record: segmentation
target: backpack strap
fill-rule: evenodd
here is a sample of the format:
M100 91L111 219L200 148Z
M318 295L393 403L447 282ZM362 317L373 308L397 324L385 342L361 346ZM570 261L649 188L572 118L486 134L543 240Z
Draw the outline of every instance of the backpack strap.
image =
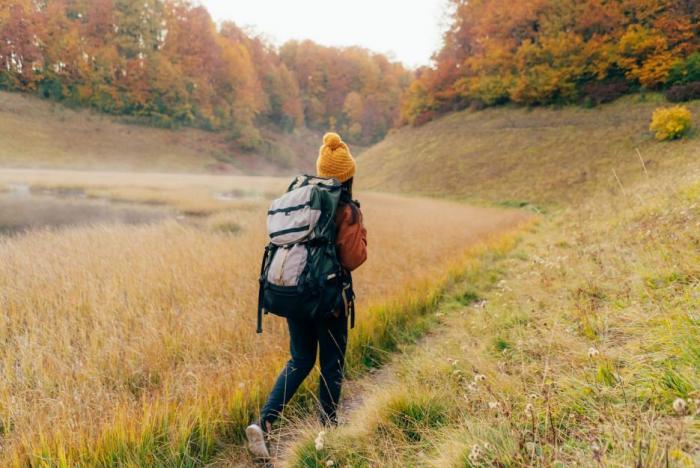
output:
M346 312L349 316L350 320L350 325L351 329L355 329L355 296L352 279L352 275L350 271L343 269L342 277L342 283L348 283L348 288L343 291L345 297L347 308Z
M294 189L300 188L306 185L308 185L308 180L305 176L302 175L295 177L290 184L287 189L287 193L293 190Z
M258 299L257 320L257 324L256 333L259 334L263 333L262 327L263 305L263 292L265 280L264 275L265 268L266 262L270 249L269 243L265 248L265 252L262 259L261 269L260 273L259 282L259 294Z
M355 307L354 292L353 295L349 305L350 309L350 319L351 329L355 329Z

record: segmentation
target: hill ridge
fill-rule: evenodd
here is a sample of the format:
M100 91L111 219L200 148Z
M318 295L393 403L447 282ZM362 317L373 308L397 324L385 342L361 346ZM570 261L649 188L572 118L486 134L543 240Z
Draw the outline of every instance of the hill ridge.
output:
M81 108L77 109L23 94L0 91L0 162L2 167L29 168L35 167L46 168L212 173L256 175L286 175L312 169L321 133L302 128L290 134L269 129L263 131L264 143L258 151L245 151L224 134L190 128L174 129L161 129Z

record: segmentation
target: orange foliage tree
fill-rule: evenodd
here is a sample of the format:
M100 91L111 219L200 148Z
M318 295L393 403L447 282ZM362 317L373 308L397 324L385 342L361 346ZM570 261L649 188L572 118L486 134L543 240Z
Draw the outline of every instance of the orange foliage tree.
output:
M281 61L297 76L306 122L310 127L320 129L331 128L342 132L358 143L372 143L382 138L397 122L401 95L410 81L410 74L399 64L390 62L385 56L356 47L342 48L324 47L309 41L293 41L284 45L280 51Z
M228 132L245 148L254 148L261 143L260 127L270 125L289 131L304 125L322 130L335 126L356 143L371 143L381 138L398 119L401 94L410 81L410 75L404 68L380 55L356 48L342 49L321 47L310 42L288 44L281 50L227 22L217 27L206 10L187 0L5 0L0 3L0 89L37 93L44 98L68 101L109 113L136 116L157 125L170 126L193 126Z
M673 85L674 69L693 68L684 62L700 50L700 3L695 0L522 0L515 2L500 0L450 0L452 19L450 27L445 34L443 47L434 57L434 66L420 71L404 95L401 107L401 120L405 123L421 123L439 113L472 105L493 105L509 101L529 105L578 102L584 100L603 102L633 88L658 89Z

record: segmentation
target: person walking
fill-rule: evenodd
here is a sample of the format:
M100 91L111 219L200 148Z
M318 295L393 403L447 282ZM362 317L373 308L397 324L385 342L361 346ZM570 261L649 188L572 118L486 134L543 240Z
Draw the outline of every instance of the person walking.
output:
M312 320L287 317L291 357L280 373L262 410L259 421L245 428L249 449L254 456L261 458L270 458L266 440L274 422L279 419L285 406L314 367L318 351L320 364L319 398L321 423L331 426L337 425L337 409L341 391L348 333L348 313L339 308L324 318ZM348 147L337 133L329 133L324 136L316 165L318 177L337 180L341 185L341 194L335 216L336 239L335 244L337 258L347 278L351 278L350 273L364 263L367 257L367 235L359 203L353 200L353 183L356 170L356 163Z

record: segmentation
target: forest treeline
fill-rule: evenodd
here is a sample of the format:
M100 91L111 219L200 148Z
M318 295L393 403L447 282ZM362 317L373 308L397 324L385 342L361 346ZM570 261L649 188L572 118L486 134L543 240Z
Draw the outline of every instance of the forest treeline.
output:
M411 75L402 65L360 48L334 48L321 46L308 41L287 43L279 49L228 21L217 26L204 8L186 0L3 0L0 4L0 89L35 93L42 97L94 108L106 113L140 117L153 124L167 126L192 126L228 132L243 147L255 148L261 142L260 126L273 124L287 131L302 126L324 130L330 127L340 130L353 142L367 144L379 140L396 123L402 92L410 82Z
M293 41L278 47L230 22L216 25L205 8L186 0L1 0L0 5L0 89L26 92L119 115L135 116L160 126L192 126L227 132L244 148L256 148L261 142L260 128L269 124L289 132L301 126L319 130L336 129L352 143L369 144L378 141L396 124L420 124L448 111L507 103L535 105L579 103L593 106L637 90L663 91L674 102L700 98L700 1L694 0L447 0L452 18L441 49L435 55L432 65L412 72L385 56L359 48L324 47L309 41Z
M699 99L700 92L700 0L449 0L452 17L442 48L434 57L434 66L421 69L405 94L400 117L406 123L420 124L441 113L474 105L485 106L509 102L529 105L581 103L593 105L612 100L628 92L640 90L665 90L672 100Z

